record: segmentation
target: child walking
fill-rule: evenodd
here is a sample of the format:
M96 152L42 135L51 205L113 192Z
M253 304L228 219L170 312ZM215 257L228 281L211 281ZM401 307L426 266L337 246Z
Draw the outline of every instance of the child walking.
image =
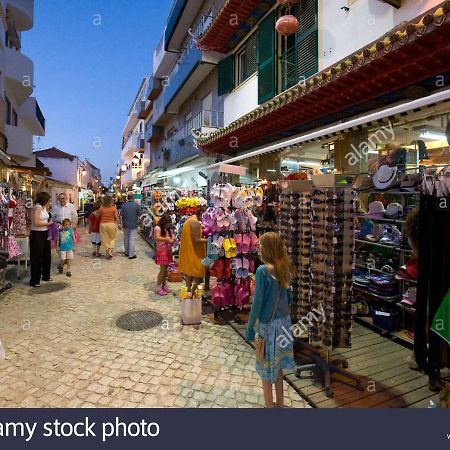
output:
M246 340L250 342L255 340L255 324L258 319L258 334L264 341L264 362L256 361L256 369L262 380L266 409L275 407L273 400L273 385L275 385L276 397L276 407L280 408L284 407L283 378L282 370L294 370L294 362L291 329L290 306L292 299L292 291L289 286L291 278L295 273L295 269L288 255L282 240L278 233L270 232L260 236L260 256L264 265L260 266L256 273L256 284L254 298L246 331Z
M154 234L156 245L156 249L155 262L160 266L160 270L157 279L156 294L160 296L166 296L170 291L167 285L168 266L173 262L172 249L173 244L175 241L172 229L172 218L166 214L161 217L158 225L154 230Z
M91 240L93 248L92 257L100 257L101 238L100 233L100 213L99 211L102 205L101 201L97 201L94 205L93 211L91 213L88 218L90 224L89 228L89 232L91 235Z
M64 264L67 264L67 270L66 275L71 278L71 264L74 257L74 231L72 227L72 223L70 219L64 219L62 222L62 227L60 231L59 240L60 264L58 267L59 273L63 273Z

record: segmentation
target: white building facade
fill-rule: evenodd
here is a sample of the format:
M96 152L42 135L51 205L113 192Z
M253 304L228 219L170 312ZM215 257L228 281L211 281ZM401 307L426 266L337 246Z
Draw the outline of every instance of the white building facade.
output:
M6 151L11 158L23 167L35 167L35 158L33 154L33 136L45 136L45 120L36 98L32 96L34 85L34 64L22 51L22 33L32 28L34 21L34 0L0 0L0 33L1 37L0 46L0 122L4 123L4 131L0 130L6 137L7 143Z

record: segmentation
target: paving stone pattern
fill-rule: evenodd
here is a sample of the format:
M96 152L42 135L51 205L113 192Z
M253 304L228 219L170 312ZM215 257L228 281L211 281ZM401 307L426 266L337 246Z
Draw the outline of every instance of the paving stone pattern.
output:
M77 249L71 279L56 272L56 256L54 252L52 276L58 290L48 289L42 295L27 285L28 277L23 277L21 281L15 280L15 268L8 273L14 281L14 287L0 296L0 338L6 350L6 359L0 362L0 407L232 407L261 408L264 404L260 380L255 371L253 351L231 327L214 325L206 319L198 329L181 326L179 302L175 295L160 298L154 294L156 277L158 269L151 257L151 250L142 239L138 239L137 249L138 259L130 260L118 252L112 261L92 259L88 233L83 229L81 233L83 240ZM130 311L147 309L159 312L164 319L161 325L152 329L136 332L121 331L115 324L118 316ZM292 407L309 407L286 382L286 405ZM172 284L173 290L179 290L179 284ZM121 235L116 250L121 250Z

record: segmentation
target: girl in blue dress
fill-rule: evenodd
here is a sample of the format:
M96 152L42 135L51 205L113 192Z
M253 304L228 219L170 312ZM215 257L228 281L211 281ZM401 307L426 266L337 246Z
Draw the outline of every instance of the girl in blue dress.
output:
M265 341L265 355L264 362L256 361L256 369L262 380L266 408L284 407L283 379L282 370L294 370L294 364L290 310L290 306L292 299L292 291L290 287L290 281L295 273L295 269L288 255L281 237L277 233L269 232L260 237L260 255L264 265L260 266L256 273L256 282L255 293L248 324L246 330L246 340L250 342L255 341L255 325L258 320L258 333ZM276 405L273 400L273 385L275 385L276 399Z

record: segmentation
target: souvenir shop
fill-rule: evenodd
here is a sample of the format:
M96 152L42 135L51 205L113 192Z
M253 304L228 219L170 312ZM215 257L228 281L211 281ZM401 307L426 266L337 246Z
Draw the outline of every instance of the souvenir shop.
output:
M215 279L211 286L211 302L218 309L232 308L246 311L251 300L253 274L258 264L257 248L258 236L268 230L278 231L284 238L289 253L299 272L292 284L294 298L291 314L295 327L294 334L300 362L295 375L300 380L308 371L319 377L326 398L339 397L340 388L333 380L336 373L359 393L363 387L364 371L352 370L352 361L359 361L356 367L370 365L370 361L385 364L382 351L367 344L367 359L362 341L381 343L380 350L389 344L393 356L399 354L405 371L421 369L426 385L410 403L424 404L448 381L450 329L444 320L439 331L437 319L450 311L450 164L450 107L446 101L432 106L408 111L352 129L343 128L336 132L276 148L270 152L249 152L246 156L228 159L223 163L241 165L246 175L225 177L210 190L210 207L202 219L209 245L205 264ZM352 360L352 332L357 340L357 357ZM210 167L210 171L220 171L218 164Z

